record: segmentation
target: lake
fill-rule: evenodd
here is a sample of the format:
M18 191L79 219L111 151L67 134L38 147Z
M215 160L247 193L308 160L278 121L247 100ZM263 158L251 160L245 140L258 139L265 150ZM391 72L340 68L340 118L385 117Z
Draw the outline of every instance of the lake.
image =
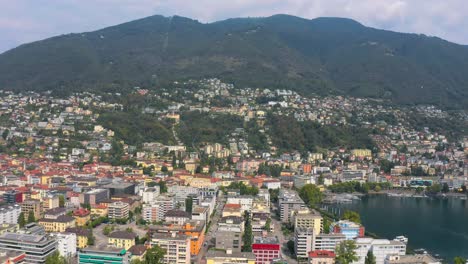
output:
M392 239L399 235L403 235L409 238L408 244L410 248L415 249L423 248L433 254L438 254L443 258L450 261L456 256L468 257L468 201L456 198L444 199L389 197L382 195L373 195L375 196L364 197L359 201L348 204L337 205L341 208L353 210L359 212L361 216L361 220L367 231L374 233L381 237Z

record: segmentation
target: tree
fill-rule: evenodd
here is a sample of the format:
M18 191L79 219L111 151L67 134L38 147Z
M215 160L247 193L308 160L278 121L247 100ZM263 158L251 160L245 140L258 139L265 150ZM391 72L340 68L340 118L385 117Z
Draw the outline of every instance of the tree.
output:
M92 230L91 228L87 238L88 240L87 245L91 246L95 244L95 238L93 234Z
M448 193L449 191L449 187L447 183L444 183L442 188L442 192L444 193Z
M165 253L166 253L164 249L163 249L157 245L154 246L146 251L144 263L149 264L162 264L164 263L163 260Z
M346 210L343 215L343 219L351 221L355 223L361 223L360 214L354 211Z
M287 247L289 251L291 254L292 255L296 254L295 253L295 247L294 242L293 240L289 240L287 243Z
M376 258L371 250L369 250L366 257L365 258L365 264L376 264Z
M310 207L314 207L321 202L323 198L323 194L317 186L313 184L307 184L299 190L299 194L303 201L307 203Z
M5 140L6 140L9 134L9 130L7 129L5 129L2 134L2 138Z
M28 214L28 217L27 222L30 223L37 221L35 219L34 212L30 211Z
M65 205L65 197L63 195L59 195L59 207L62 207L62 209Z
M158 184L160 188L160 193L167 193L168 189L166 183L166 182L161 180Z
M185 211L189 213L192 213L193 201L191 197L187 197L189 198L186 198L185 203Z
M464 258L458 256L454 258L454 264L465 264L467 260Z
M111 225L106 225L103 230L103 234L107 236L114 230L114 227Z
M271 228L271 218L268 218L266 221L265 226L265 230L269 232Z
M336 255L336 262L339 264L349 264L358 260L358 258L355 251L357 247L355 241L351 240L345 240L338 245L335 251Z
M252 226L250 217L250 213L246 211L245 214L245 227L243 239L243 247L242 251L247 252L251 252L252 250L252 238L253 240L252 231Z
M166 167L164 164L161 168L161 172L167 173L168 171L167 165Z
M21 228L25 226L26 224L26 222L25 217L23 212L22 211L19 215L18 219L18 223Z
M46 264L64 264L66 263L66 259L60 255L58 251L55 251L53 254L49 255L46 259Z

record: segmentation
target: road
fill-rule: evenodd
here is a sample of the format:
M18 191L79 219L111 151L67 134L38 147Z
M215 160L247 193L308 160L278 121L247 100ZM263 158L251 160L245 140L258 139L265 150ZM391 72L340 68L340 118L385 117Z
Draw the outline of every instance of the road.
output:
M211 223L209 228L205 236L205 242L198 255L192 257L192 262L200 264L202 264L206 263L206 252L207 252L209 248L211 248L215 246L215 240L218 227L218 222L221 217L223 208L224 208L225 200L224 196L221 191L220 197L219 195L214 215L211 219Z
M292 257L287 246L287 242L291 239L293 239L294 234L293 233L287 237L285 237L281 229L282 225L282 224L279 219L279 217L275 214L275 210L277 210L276 205L272 205L271 212L271 216L272 222L271 222L274 228L274 230L272 234L277 237L280 243L281 247L281 257L289 263L293 263L294 264L298 262L294 259Z

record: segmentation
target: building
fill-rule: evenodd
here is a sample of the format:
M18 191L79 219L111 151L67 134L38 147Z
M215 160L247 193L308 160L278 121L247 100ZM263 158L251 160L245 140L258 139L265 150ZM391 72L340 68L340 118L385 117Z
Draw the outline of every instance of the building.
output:
M232 204L226 203L223 209L222 213L222 217L227 217L231 216L238 217L242 217L243 213L243 212L241 209L241 205L239 204Z
M350 240L359 237L364 237L365 233L365 229L362 225L346 220L341 220L331 224L329 228L330 233L340 234L344 234L345 235L347 240Z
M183 225L186 222L191 219L191 217L190 213L178 209L174 209L167 212L165 216L165 222L168 223L179 225Z
M202 248L205 236L206 221L197 221L191 220L193 221L188 221L182 225L170 224L162 226L150 226L149 233L151 237L156 237L163 233L172 234L182 235L186 235L190 240L190 244L189 251L191 255L198 255L201 248Z
M313 250L323 250L330 251L334 252L337 246L342 242L346 240L346 236L342 234L325 234L321 233L314 236L313 245Z
M399 255L401 256L406 255L406 244L402 242L394 240L382 239L375 239L365 237L367 238L359 238L355 239L357 248L356 253L359 260L354 263L359 264L365 264L365 258L369 251L373 251L372 252L376 258L376 264L384 264L385 260L388 255Z
M279 202L280 216L281 222L291 222L291 217L294 210L306 209L307 207L300 197L299 197L298 193L292 190L284 189L280 189L279 198Z
M209 222L209 216L210 218L209 212L209 208L204 206L195 206L192 208L192 212L191 217L193 220L199 220L207 222Z
M86 224L90 219L90 211L84 208L80 208L76 210L74 210L72 215L76 220L76 226L80 227L81 226L85 226Z
M81 249L78 253L78 264L101 263L124 264L129 264L129 257L126 250L122 248L110 247L88 247Z
M312 228L315 234L318 234L322 232L323 228L323 219L321 215L317 212L315 211L311 211L308 209L300 209L302 210L297 210L293 213L293 217L292 217L295 229L298 228Z
M21 206L16 204L12 205L8 205L0 207L0 224L17 224L18 219L21 212Z
M27 200L22 203L21 206L21 210L24 214L26 220L31 212L33 214L35 219L39 219L41 218L42 210L42 204L39 200L35 200L31 199L32 200Z
M26 256L25 252L21 251L11 250L0 250L0 263L5 264L15 264L24 263Z
M227 200L226 204L239 204L242 212L247 211L251 211L252 209L254 198L253 196L249 195L241 195L243 196L228 197Z
M77 227L79 228L67 228L65 231L65 232L70 233L74 233L76 236L76 245L78 249L84 248L88 246L88 238L91 234L90 230L89 229L81 228Z
M108 215L109 219L127 219L129 216L129 204L124 202L119 201L117 202L116 202L109 204L108 209Z
M110 233L108 237L108 245L112 245L112 246L120 248L124 248L127 250L131 248L131 247L135 245L135 239L136 235L132 232L122 231L117 231Z
M147 203L149 203L155 200L160 194L160 187L158 186L153 186L155 187L146 188L142 193L142 202Z
M407 255L401 256L403 255L394 254L396 255L387 255L387 256L384 261L384 264L441 264L442 262L435 258L430 255L426 254Z
M133 245L128 251L130 254L130 262L137 260L142 261L144 261L145 253L146 255L147 247L144 245Z
M21 203L23 202L23 193L19 192L15 190L8 190L10 191L6 191L3 195L3 199L6 203L10 204Z
M295 249L296 256L298 259L307 259L308 257L308 253L313 250L314 232L312 228L306 228L300 227L295 229L294 245Z
M112 183L104 186L101 188L104 188L108 190L111 197L113 196L120 195L135 195L135 184L126 182L121 182L117 183Z
M175 208L175 202L173 197L164 195L160 195L152 202L148 204L143 204L142 216L144 220L148 222L152 222L157 221L155 222L163 221L166 213L171 210Z
M108 210L107 205L103 204L99 204L101 205L97 205L91 206L91 215L96 215L102 217L106 217L108 214Z
M61 256L68 258L75 257L76 255L77 242L77 238L75 233L69 233L63 232L65 233L55 233L51 234L57 241L57 248Z
M190 250L190 238L185 235L178 235L175 233L163 233L151 238L150 243L151 247L157 245L166 251L163 262L165 263L184 264L189 264L191 259Z
M229 216L227 217L222 217L218 222L218 231L223 231L236 232L243 233L244 231L244 219L243 217L235 216Z
M60 199L58 195L48 195L44 197L42 201L44 211L45 210L52 209L60 207L59 206L59 201Z
M372 153L371 150L367 149L353 149L352 151L351 149L351 154L359 158L365 158L372 157Z
M57 244L56 240L46 235L19 234L17 233L5 233L0 236L0 250L4 250L9 251L9 250L22 251L26 253L25 261L28 263L45 263L46 258L57 250Z
M75 227L76 225L76 221L74 217L66 215L62 215L54 219L50 219L46 218L40 219L38 223L43 226L46 232L64 232L68 228Z
M277 237L254 237L252 245L252 252L256 257L255 264L269 264L275 259L279 259L281 256L281 248L280 243Z
M92 189L92 190L82 193L80 193L79 198L81 204L86 204L93 205L98 204L101 202L109 199L109 190L107 189Z
M335 253L331 251L321 250L317 250L309 252L309 259L308 263L311 264L334 264L335 262L335 257L336 257Z
M224 264L228 263L245 264L256 264L255 260L256 258L254 254L250 252L230 252L228 249L226 252L222 251L219 251L211 250L207 252L206 257L206 264Z
M218 230L216 233L216 239L215 243L216 247L221 249L230 250L233 252L241 252L242 238L242 234L241 232L229 231L224 231Z
M11 224L3 223L5 224L0 224L0 235L7 232L14 233L16 233L18 231L19 225L17 224Z
M50 209L44 212L44 218L51 219L56 219L60 216L66 215L67 214L67 210L65 208L59 208L61 207Z

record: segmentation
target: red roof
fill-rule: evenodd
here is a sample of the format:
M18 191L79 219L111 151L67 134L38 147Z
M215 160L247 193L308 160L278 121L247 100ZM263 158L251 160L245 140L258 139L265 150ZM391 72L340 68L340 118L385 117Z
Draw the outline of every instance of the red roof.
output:
M335 256L336 256L334 252L325 250L317 250L309 252L309 257L314 258L335 258Z
M88 210L84 208L80 208L76 210L73 213L74 216L78 216L81 217L86 216L90 214L90 210L89 212Z

